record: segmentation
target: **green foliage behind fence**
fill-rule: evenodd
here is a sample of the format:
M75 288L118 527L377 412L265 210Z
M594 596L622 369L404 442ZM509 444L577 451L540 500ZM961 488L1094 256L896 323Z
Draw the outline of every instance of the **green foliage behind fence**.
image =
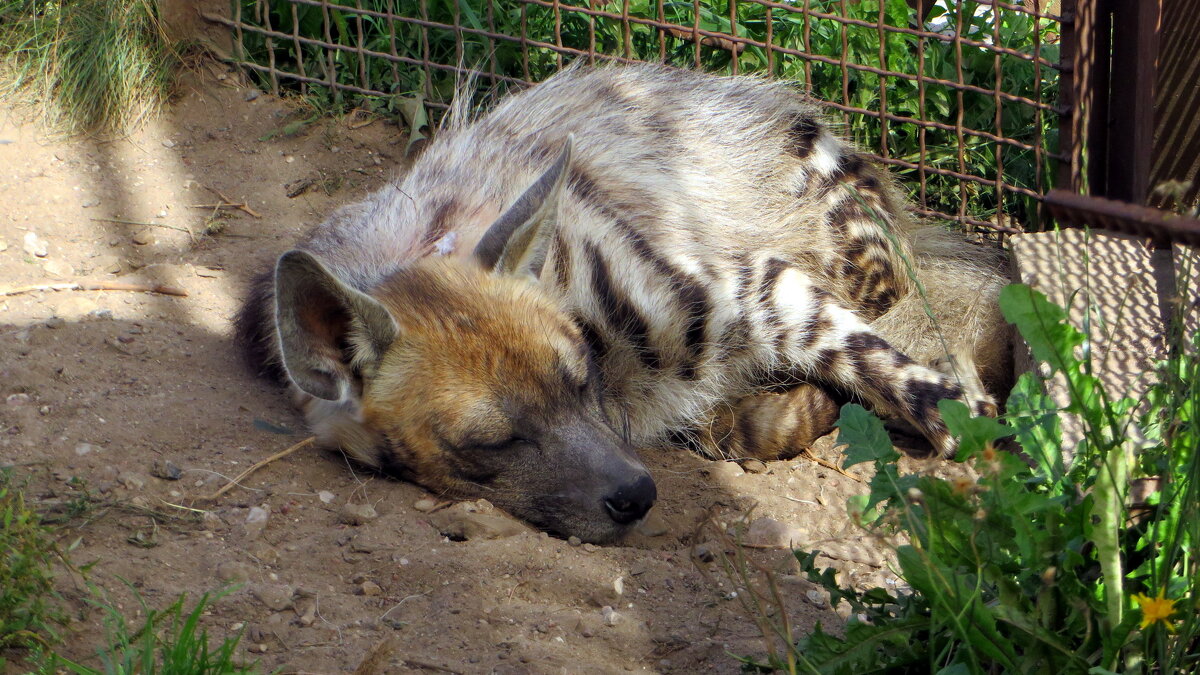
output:
M886 109L888 113L965 129L925 128L923 153L918 125L854 112L842 115L846 133L861 145L899 161L928 167L923 195L918 170L901 165L897 170L928 210L983 220L995 219L998 208L1027 228L1036 225L1032 198L1010 187L1041 193L1048 189L1049 162L1045 154L971 134L974 129L1053 153L1057 147L1057 116L1045 106L1057 97L1058 71L1057 23L1022 11L965 3L955 7L935 6L925 22L948 36L958 27L973 44L880 29L880 1L809 0L776 7L730 0L565 2L556 7L509 0L334 0L324 6L304 0L235 0L235 16L242 24L242 61L335 84L334 88L306 86L307 92L333 103L396 109L395 96L419 96L432 103L446 103L452 95L456 76L451 67L461 64L498 75L500 81L540 81L581 52L684 66L700 65L711 72L766 73L798 83L818 99L865 111ZM915 12L902 0L883 0L883 25L907 30L916 26ZM709 39L697 50L691 28L773 45L772 56L762 46ZM916 76L977 87L986 91L964 91L941 83L916 81ZM669 32L638 20L665 22L688 29ZM853 63L911 77L885 76L853 67ZM382 94L372 98L337 88L357 88ZM1002 99L994 91L1008 94L1042 104ZM283 86L301 86L285 75L276 81ZM936 170L977 177L966 181ZM392 15L417 20L425 25L390 19ZM1001 196L993 184L998 178L1006 185ZM259 70L265 84L272 76Z

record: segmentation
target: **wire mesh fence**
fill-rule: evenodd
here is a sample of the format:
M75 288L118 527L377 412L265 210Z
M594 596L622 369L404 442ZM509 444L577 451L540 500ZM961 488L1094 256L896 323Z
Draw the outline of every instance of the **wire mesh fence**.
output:
M954 0L445 0L234 0L231 17L218 19L234 31L235 62L259 76L264 86L366 107L392 107L415 98L435 109L446 107L461 72L475 71L491 93L540 81L572 61L603 62L652 61L722 73L756 73L792 81L842 120L844 133L894 169L912 192L918 213L1000 232L1038 229L1038 201L1052 185L1051 161L1058 160L1060 66L1057 47L1063 18L1042 8L1040 0L1015 5L997 0L960 3Z

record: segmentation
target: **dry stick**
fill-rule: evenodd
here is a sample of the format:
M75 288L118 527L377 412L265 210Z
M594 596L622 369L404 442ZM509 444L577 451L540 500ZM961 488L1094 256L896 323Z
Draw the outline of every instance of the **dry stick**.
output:
M241 210L256 218L261 218L262 216L254 211L247 205L244 202L239 205L231 199L219 191L207 185L202 186L220 198L223 202L235 205Z
M193 232L187 228L161 223L156 223L113 218L94 217L89 220L99 222L110 222L122 224L156 227L181 231L193 236Z
M218 209L225 208L235 208L239 209L246 208L246 203L232 203L222 202L215 204L202 204L188 205L188 208Z
M837 465L827 461L812 454L809 449L804 449L798 456L803 457L835 472L859 482L864 482L862 478L853 475L848 473Z
M68 283L35 285L7 288L0 288L0 296L7 296L42 291L60 291L67 290L90 291L118 291L147 292L180 297L188 297L187 291L181 288L162 284L145 284L110 282L72 282Z
M244 471L210 496L202 497L200 499L208 501L215 500L228 491L239 484L241 480L260 468L269 464L311 444L317 439L313 436L303 440L296 444L257 463L253 465Z

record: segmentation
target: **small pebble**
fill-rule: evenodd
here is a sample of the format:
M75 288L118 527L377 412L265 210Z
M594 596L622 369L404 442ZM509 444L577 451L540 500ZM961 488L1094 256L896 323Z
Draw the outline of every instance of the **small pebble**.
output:
M91 208L99 205L101 200L93 198L82 201L81 207L86 208Z
M576 547L580 546L582 542L579 537L571 535L567 541L570 546Z
M431 499L423 498L414 503L413 508L420 512L429 512L436 508L436 502Z
M281 611L292 607L293 603L294 590L289 586L281 584L261 584L255 586L252 591L254 596L267 607L274 611Z
M610 626L615 626L619 619L619 614L610 606L606 606L601 609L601 612L605 625Z
M356 504L348 503L343 506L339 512L339 521L345 524L354 526L358 526L376 518L378 514L374 508L368 504Z
M814 590L808 590L805 595L808 601L812 604L819 607L825 605L825 599L821 592Z
M75 455L82 456L101 450L101 447L90 443L79 443L74 447Z
M60 260L48 260L43 266L44 272L51 276L61 278L65 278L73 276L75 271L70 264Z
M57 329L65 326L66 322L63 318L56 316L50 316L43 324L48 328L53 329Z
M168 139L162 141L162 145L167 148L171 148L175 147L175 142L169 139Z
M246 519L243 525L244 534L249 538L256 538L264 531L269 519L269 512L263 508L257 506L250 508Z
M141 490L144 486L144 480L136 474L132 473L123 473L118 476L118 480L126 489L133 490Z
M325 491L319 491L318 496L319 500L323 503L328 504L332 503L336 497L333 492Z
M35 257L46 257L48 254L48 244L46 240L39 238L35 232L29 231L24 235L23 242L23 250L28 254Z
M362 582L358 589L358 594L365 596L377 596L382 594L382 588L377 583L367 580L369 581Z
M257 99L261 95L261 91L255 88L251 88L246 91L243 97L245 101L253 101Z
M149 228L145 228L134 234L132 238L133 243L137 245L149 245L155 243L155 238L153 230Z
M713 542L706 542L696 547L694 551L695 557L702 562L712 562L715 558L715 550L716 544Z
M156 460L152 465L150 472L152 476L165 480L171 481L175 481L180 479L182 475L182 469L169 460Z

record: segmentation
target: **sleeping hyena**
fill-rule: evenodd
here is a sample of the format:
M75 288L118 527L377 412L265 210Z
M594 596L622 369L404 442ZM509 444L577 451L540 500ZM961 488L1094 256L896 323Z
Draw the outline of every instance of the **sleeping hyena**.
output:
M645 515L657 496L654 483L632 448L680 437L711 457L789 458L830 430L841 400L859 400L921 435L938 455L956 450L937 411L938 400L959 399L981 414L995 414L973 364L991 321L997 277L978 264L933 264L958 257L966 245L939 235L940 253L923 255L888 177L835 135L814 108L785 85L649 66L572 69L507 100L475 122L456 116L400 182L332 215L256 285L239 318L239 333L255 365L283 373L320 442L366 464L449 495L483 497L543 528L597 542L618 537ZM893 344L893 335L915 350L928 333L910 271L923 267L953 290L959 368L927 368L937 350L906 354ZM984 289L962 302L965 289Z

